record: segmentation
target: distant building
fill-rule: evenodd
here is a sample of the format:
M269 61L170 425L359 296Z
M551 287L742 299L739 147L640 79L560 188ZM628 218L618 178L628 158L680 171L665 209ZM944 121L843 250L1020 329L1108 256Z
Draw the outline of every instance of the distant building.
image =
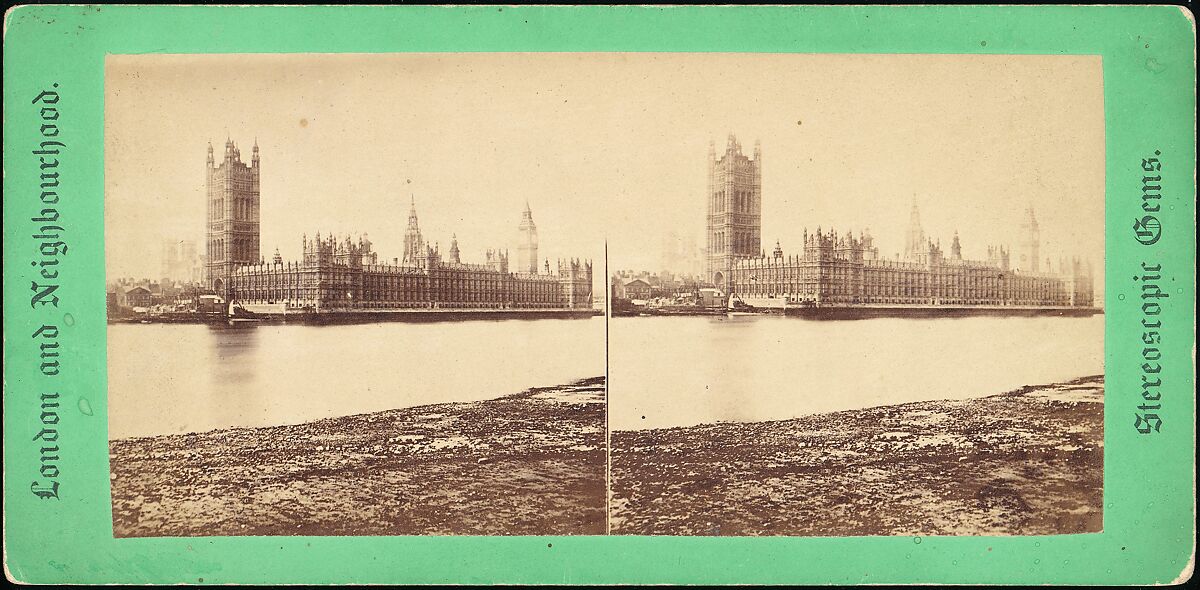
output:
M404 238L404 247L402 263L410 265L416 265L417 259L424 256L426 249L419 227L419 223L415 205L415 196L411 198L410 207ZM458 244L455 239L455 246Z
M518 257L517 272L536 274L538 270L538 242L536 225L532 219L532 214L528 201L526 201L524 212L518 229L519 233L518 244Z
M317 310L360 310L406 308L516 308L585 309L592 307L592 263L575 260L559 261L556 271L538 274L509 272L507 252L488 250L485 263L471 264L444 260L437 249L427 246L425 254L408 264L380 262L368 239L318 235L313 239L303 238L303 260L286 263L277 259L267 263L239 267L231 276L228 295L232 301L256 304L284 303L291 307L307 307Z
M117 303L118 307L130 309L137 308L147 308L151 306L152 302L152 294L149 288L142 286L129 286L117 291Z
M791 303L826 304L1041 306L1088 307L1094 306L1093 273L1090 263L1060 261L1058 273L1045 272L1011 267L1009 250L1002 247L990 247L987 260L967 260L962 257L959 236L955 235L948 254L938 243L927 239L918 250L914 244L907 244L905 256L891 260L880 257L869 233L839 235L833 230L824 233L819 227L816 234L803 233L803 251L787 257L777 243L772 255L740 260L733 267L730 291L742 297L782 298ZM913 224L908 235L923 236L914 207ZM1025 237L1031 251L1037 252L1037 238Z
M203 313L221 313L225 311L225 302L221 297L214 295L199 295L196 299L196 311Z
M150 304L153 305L164 303L165 299L163 291L163 284L156 282L149 282L146 286L150 292Z
M663 275L671 274L683 277L702 277L705 272L705 259L702 249L698 247L695 237L691 235L681 236L678 232L671 230L666 233L663 238L661 267Z
M698 298L697 304L703 307L724 307L726 304L725 293L719 289L713 288L701 288L697 290Z
M1018 252L1017 269L1035 273L1040 272L1040 234L1038 224L1032 207L1028 207L1025 212L1025 216L1020 228L1021 244Z
M164 282L201 283L204 279L204 269L202 258L198 252L196 242L192 240L185 240L165 239L162 244L161 265L160 277Z
M257 142L253 146L251 162L249 166L242 162L239 150L232 140L227 140L221 162L215 162L212 144L208 145L206 187L207 200L206 287L219 294L228 291L231 275L241 266L262 262L260 254L260 160Z
M910 214L910 218L909 227L906 234L906 239L903 258L907 261L917 261L924 255L927 242L924 232L921 225L918 206L914 198Z
M519 228L523 238L518 250L528 258L511 271L507 250L487 250L484 263L462 263L456 235L452 240L448 259L423 239L413 198L404 239L404 258L381 261L367 237L302 236L302 260L285 263L277 251L269 263L259 255L259 148L255 144L251 166L242 165L237 147L230 141L226 145L223 163L215 165L210 145L208 160L208 287L225 301L324 310L360 310L414 308L495 308L592 309L592 262L577 259L559 260L553 272L547 259L542 273L538 270L536 229L527 203Z
M634 300L643 300L650 299L653 295L653 287L647 280L639 278L616 278L614 281L614 297L623 299Z
M752 159L743 154L741 146L734 135L729 134L724 154L718 160L714 144L710 143L708 157L709 161L707 203L707 257L706 279L718 287L724 287L736 261L761 255L761 163L761 146L756 143Z
M804 232L802 252L786 257L778 241L770 255L761 247L761 147L756 144L752 159L744 154L735 136L729 135L724 154L718 159L713 144L709 146L707 279L710 284L735 296L778 298L797 303L834 304L1050 306L1092 307L1094 299L1091 263L1061 261L1056 272L1051 274L1049 261L1041 265L1039 227L1032 208L1027 208L1020 232L1020 251L1016 265L1011 265L1009 251L1003 247L990 247L987 260L964 260L957 233L947 254L938 243L928 238L921 227L919 209L914 201L904 251L893 260L881 258L868 231L839 235L833 231Z

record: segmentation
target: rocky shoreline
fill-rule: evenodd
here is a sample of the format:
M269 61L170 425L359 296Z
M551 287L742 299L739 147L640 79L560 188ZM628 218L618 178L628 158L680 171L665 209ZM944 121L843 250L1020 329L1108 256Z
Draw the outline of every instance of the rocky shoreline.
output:
M1053 385L1026 387L1007 393L969 400L922 402L824 414L783 421L735 423L612 433L612 534L733 536L1036 535L1100 532L1102 528L1103 376L1095 376Z
M592 535L605 533L605 396L603 376L557 387L535 388L517 394L480 402L439 404L328 419L292 426L226 429L202 433L123 439L109 442L115 537L307 535Z

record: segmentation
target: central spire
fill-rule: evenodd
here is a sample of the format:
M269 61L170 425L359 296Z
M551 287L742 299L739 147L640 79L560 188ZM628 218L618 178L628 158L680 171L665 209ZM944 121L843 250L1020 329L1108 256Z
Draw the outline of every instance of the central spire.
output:
M910 216L910 223L906 238L906 243L905 254L906 258L912 259L920 257L927 249L925 244L926 238L921 225L919 210L916 197L914 195Z
M538 252L537 229L532 217L532 213L528 200L526 198L525 207L518 229L519 240L518 245L518 260L517 267L519 271L533 274L537 273Z
M461 263L460 252L458 244L457 239L456 233L452 235L450 251L450 258L451 262L456 263Z
M419 228L418 219L415 207L415 195L410 193L410 210L404 238L404 256L403 261L406 263L416 263L417 259L423 255L425 250L422 236Z

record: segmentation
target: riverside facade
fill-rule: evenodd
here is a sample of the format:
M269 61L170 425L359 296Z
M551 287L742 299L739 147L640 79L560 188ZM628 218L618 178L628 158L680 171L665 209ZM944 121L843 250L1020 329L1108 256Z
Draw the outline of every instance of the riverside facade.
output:
M1027 209L1018 234L1020 240L1016 257L1004 246L989 247L987 260L964 260L957 233L948 252L922 231L917 204L913 204L904 252L893 259L881 257L869 233L845 234L818 229L811 235L805 229L800 252L786 257L778 242L769 256L761 247L762 191L762 148L756 143L752 157L744 155L737 139L731 134L720 158L711 144L709 149L707 282L735 297L775 299L784 304L815 305L981 306L1066 307L1094 307L1093 274L1090 262L1060 260L1057 269L1052 272L1050 261L1041 259L1039 227L1032 207Z
M730 292L749 298L777 298L792 304L838 305L1028 306L1041 307L1092 307L1094 303L1092 265L1077 260L1060 261L1059 273L1028 271L1012 268L1009 250L991 247L988 260L978 261L962 259L957 235L948 256L935 241L926 242L921 254L888 260L880 258L869 234L837 235L833 230L814 234L804 233L804 248L800 254L785 256L778 244L771 255L737 260L731 268Z
M507 250L488 250L484 263L462 263L456 237L452 241L448 257L426 243L420 234L414 204L410 211L403 259L382 262L365 235L354 238L316 235L313 239L302 237L303 259L285 263L277 251L269 263L259 256L259 149L255 145L251 165L246 167L235 144L228 141L222 162L215 162L210 145L208 161L208 258L206 282L209 289L233 303L275 305L285 310L292 309L364 311L414 308L465 309L592 309L592 262L578 259L560 260L553 272L547 259L540 272L535 262L512 272L510 268ZM537 244L528 204L521 225L522 239ZM521 251L528 257L536 256L536 246Z

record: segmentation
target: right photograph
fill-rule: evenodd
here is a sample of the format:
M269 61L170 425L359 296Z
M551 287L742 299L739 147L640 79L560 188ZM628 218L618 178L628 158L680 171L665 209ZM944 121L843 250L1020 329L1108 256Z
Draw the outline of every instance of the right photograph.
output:
M800 536L1054 535L1103 531L1105 133L1101 60L1099 56L923 55L714 56L700 74L675 79L676 108L660 121L644 120L661 183L620 191L646 205L609 227L608 397L610 434L609 531L616 535ZM1140 162L1153 181L1155 160Z

